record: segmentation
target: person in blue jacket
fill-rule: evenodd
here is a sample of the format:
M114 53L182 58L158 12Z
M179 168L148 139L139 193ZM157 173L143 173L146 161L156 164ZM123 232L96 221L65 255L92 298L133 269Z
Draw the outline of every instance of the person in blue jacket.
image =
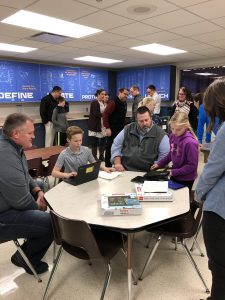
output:
M224 157L225 141L225 78L214 81L207 89L204 95L204 107L207 114L210 118L209 131L214 127L216 115L223 123L219 129L208 158L208 162L205 166L197 184L195 191L195 200L203 202L203 233L208 259L208 266L212 274L212 278L211 297L206 298L212 300L225 300L225 239L225 190L224 186L225 182L225 161Z
M197 93L194 97L194 104L199 111L198 119L197 134L198 141L201 146L203 144L203 140L204 128L206 125L206 129L207 129L210 122L210 120L205 111L204 106L202 103L203 99L203 97L202 93ZM216 136L217 131L218 131L219 122L219 118L217 117L216 116L214 126L212 130L212 131ZM211 133L207 130L206 131L205 142L208 143L212 142L211 141Z

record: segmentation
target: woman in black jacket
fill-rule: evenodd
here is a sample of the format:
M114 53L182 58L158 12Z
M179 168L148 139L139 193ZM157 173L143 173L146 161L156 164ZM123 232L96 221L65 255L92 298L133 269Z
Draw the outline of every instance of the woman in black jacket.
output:
M198 121L198 111L194 104L191 92L187 87L180 87L175 104L173 105L170 117L172 117L175 112L184 112L188 114L189 120L190 123L195 133L197 131Z
M104 160L104 154L106 138L104 137L106 136L105 131L102 120L102 115L106 107L105 98L106 93L104 89L98 89L95 94L96 98L91 104L90 108L90 112L88 126L88 133L90 140L92 151L93 156L97 159L97 151L99 147L99 160Z

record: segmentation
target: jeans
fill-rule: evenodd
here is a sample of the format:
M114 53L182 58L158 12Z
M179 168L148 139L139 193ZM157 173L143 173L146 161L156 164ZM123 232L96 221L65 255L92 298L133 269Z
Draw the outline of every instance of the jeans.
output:
M19 238L25 238L26 240L21 248L25 253L33 265L37 265L45 254L51 244L53 240L53 233L50 215L49 213L38 210L29 210L21 211L12 209L7 211L0 213L0 239L4 241L11 240Z
M212 276L211 300L225 300L225 220L218 215L212 212L205 211L203 215L203 232L204 240L207 252L209 269L211 270Z

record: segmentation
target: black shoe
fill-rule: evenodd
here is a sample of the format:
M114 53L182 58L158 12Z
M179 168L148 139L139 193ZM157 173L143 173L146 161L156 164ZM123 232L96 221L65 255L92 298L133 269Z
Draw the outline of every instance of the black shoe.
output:
M24 268L27 273L31 275L33 275L33 273L26 263L25 262L19 253L15 253L11 258L11 262L15 265L19 267L20 267ZM33 267L35 270L37 274L41 274L47 271L48 271L48 264L44 262L41 261L37 264L33 265Z

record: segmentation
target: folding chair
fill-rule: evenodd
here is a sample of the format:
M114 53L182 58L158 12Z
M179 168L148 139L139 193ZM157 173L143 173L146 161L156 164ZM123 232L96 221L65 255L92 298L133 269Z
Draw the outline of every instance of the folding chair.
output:
M33 267L31 263L22 249L20 244L18 240L16 239L12 241L14 242L14 243L17 248L18 251L24 260L25 262L28 266L37 280L38 282L42 282L41 278L38 275ZM0 244L11 241L9 240L0 240Z
M191 209L188 215L183 217L179 220L168 223L164 225L147 230L148 231L157 234L157 240L153 248L150 252L144 266L142 271L139 277L140 280L142 280L147 267L154 255L158 247L163 236L170 236L179 238L184 249L194 268L201 280L206 290L206 293L209 293L209 290L190 252L186 244L186 239L191 238L195 235L198 229L202 214L202 207L197 202L193 201L191 204Z
M107 272L105 277L105 281L100 299L103 300L110 279L111 273L111 268L110 261L116 254L123 245L123 237L121 233L102 229L91 229L89 225L85 221L79 220L75 220L67 219L59 215L51 210L50 212L52 220L53 228L55 239L56 244L60 245L51 274L50 275L43 298L46 299L47 293L62 254L63 250L75 257L91 262L97 260L102 262L107 265Z

